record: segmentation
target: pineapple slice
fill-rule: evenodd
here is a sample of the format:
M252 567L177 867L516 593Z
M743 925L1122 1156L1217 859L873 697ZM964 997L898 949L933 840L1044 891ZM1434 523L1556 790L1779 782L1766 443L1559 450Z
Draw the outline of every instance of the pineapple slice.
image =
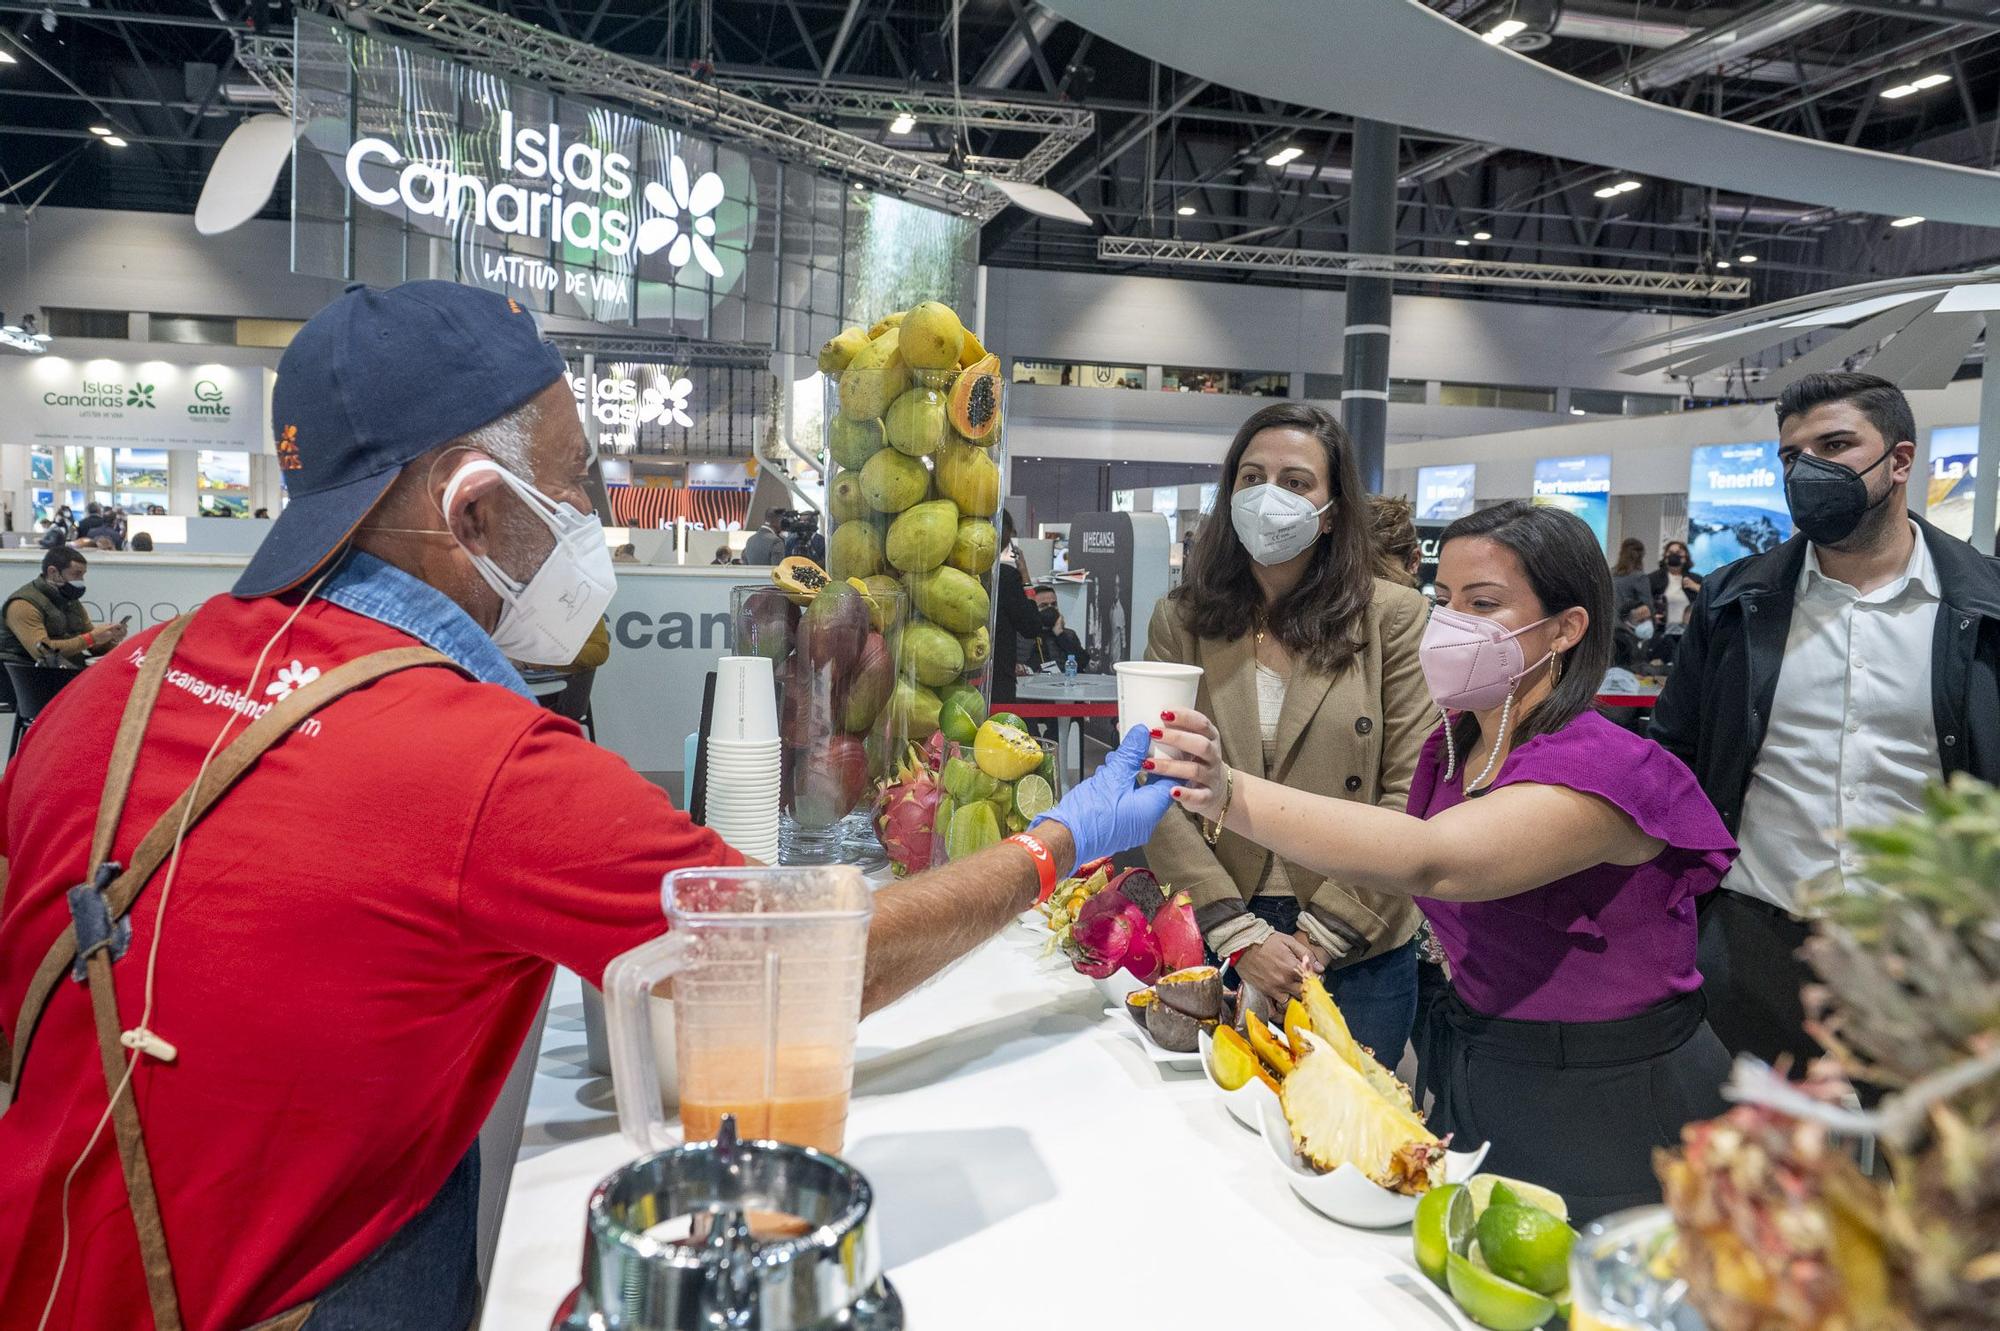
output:
M1370 1051L1355 1040L1344 1018L1317 976L1310 976L1303 981L1301 993L1311 1031L1327 1044L1380 1095L1408 1111L1414 1108L1410 1089L1376 1059Z
M1408 1195L1419 1195L1442 1181L1445 1148L1406 1104L1384 1097L1323 1038L1314 1033L1300 1032L1308 1050L1282 1084L1280 1097L1295 1149L1316 1168L1327 1172L1349 1162L1379 1186Z

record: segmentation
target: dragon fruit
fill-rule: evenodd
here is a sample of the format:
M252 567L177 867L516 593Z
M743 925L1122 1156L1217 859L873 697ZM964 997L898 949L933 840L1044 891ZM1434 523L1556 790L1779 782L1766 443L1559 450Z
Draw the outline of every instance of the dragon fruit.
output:
M1189 895L1183 891L1174 895L1153 918L1150 925L1158 939L1163 966L1169 973L1201 965L1204 959L1203 942L1197 926Z
M1124 963L1135 933L1133 919L1122 911L1101 912L1088 920L1079 919L1071 934L1079 954L1073 965L1079 973L1094 979L1110 978ZM1144 930L1145 925L1140 921L1137 927Z
M921 750L913 745L892 780L884 784L877 799L874 825L897 877L927 869L932 865L935 813L943 794Z

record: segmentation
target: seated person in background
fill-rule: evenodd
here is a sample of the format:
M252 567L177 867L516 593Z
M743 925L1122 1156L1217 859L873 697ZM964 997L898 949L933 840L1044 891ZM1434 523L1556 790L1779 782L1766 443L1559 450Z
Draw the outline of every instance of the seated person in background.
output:
M151 552L155 549L151 533L142 531L131 537L130 548L133 552Z
M638 563L635 544L627 542L616 547L613 552L613 562L630 563Z
M1413 503L1401 496L1378 496L1370 497L1371 519L1377 554L1375 576L1399 585L1415 588L1421 587L1418 575L1422 560L1421 544L1415 528Z
M1052 587L1036 587L1035 596L1041 631L1030 643L1026 662L1032 670L1039 671L1050 665L1061 672L1068 657L1074 656L1079 672L1087 668L1090 659L1077 634L1066 626L1057 607L1056 594Z
M728 546L725 544L718 547L712 559L710 564L721 566L732 565L736 562Z
M76 536L84 541L94 539L99 529L107 524L109 520L102 505L92 501L87 505L85 515L77 524Z
M1631 601L1622 605L1613 643L1613 665L1635 674L1644 672L1659 661L1660 640L1656 636L1656 626L1651 605L1645 601Z
M126 627L119 623L100 629L93 624L80 599L84 592L87 563L85 557L75 549L64 545L46 552L42 559L40 576L10 594L0 615L0 662L35 665L46 651L56 652L68 663L79 664L85 655L101 656L116 647L126 636Z

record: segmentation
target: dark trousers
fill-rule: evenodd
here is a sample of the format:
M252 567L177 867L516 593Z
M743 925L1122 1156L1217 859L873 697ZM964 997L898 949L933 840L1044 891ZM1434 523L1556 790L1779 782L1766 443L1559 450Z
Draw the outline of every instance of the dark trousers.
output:
M1385 1066L1394 1070L1409 1039L1417 1008L1417 951L1414 942L1347 964L1335 963L1321 979L1357 1041L1371 1049ZM1285 934L1295 933L1301 905L1292 897L1258 896L1249 903L1251 912Z
M477 1205L479 1190L479 1148L476 1142L456 1166L437 1196L382 1245L318 1297L302 1331L384 1331L391 1327L428 1328L451 1331L470 1327L478 1310L480 1294L476 1266Z
M1716 890L1700 899L1699 964L1711 1027L1731 1056L1747 1052L1770 1063L1788 1054L1795 1074L1823 1050L1805 1031L1800 988L1816 979L1797 952L1809 934L1809 925L1776 907L1734 891Z
M1697 991L1632 1017L1610 1022L1570 1023L1532 1022L1487 1017L1474 1012L1453 992L1443 995L1429 1011L1422 1065L1433 1098L1429 1126L1440 1135L1451 1133L1454 1149L1469 1151L1490 1142L1483 1170L1539 1183L1563 1195L1575 1225L1620 1209L1661 1200L1651 1158L1656 1148L1677 1146L1685 1123L1717 1116L1727 1108L1719 1090L1729 1070L1729 1057L1703 1020L1703 1000Z

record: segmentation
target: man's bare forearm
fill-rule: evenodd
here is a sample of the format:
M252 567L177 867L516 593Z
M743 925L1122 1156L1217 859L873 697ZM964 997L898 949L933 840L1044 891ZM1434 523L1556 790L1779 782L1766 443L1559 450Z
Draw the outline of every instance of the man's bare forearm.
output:
M988 939L1036 901L1040 881L1032 858L1024 848L1003 843L966 859L885 886L875 894L863 995L863 1013L872 1012L903 996ZM1066 873L1073 862L1073 843L1066 826L1045 820L1033 834L1045 844L1061 872Z

